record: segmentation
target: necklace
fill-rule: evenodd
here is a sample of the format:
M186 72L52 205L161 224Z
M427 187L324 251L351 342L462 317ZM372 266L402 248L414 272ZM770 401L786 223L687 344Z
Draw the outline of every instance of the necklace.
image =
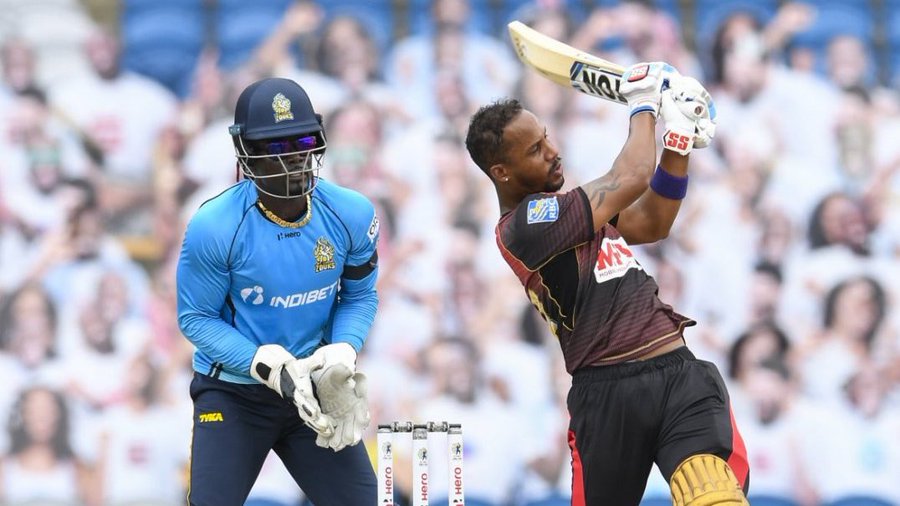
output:
M265 207L261 200L257 200L257 205L259 208L269 220L280 226L288 228L299 228L307 224L310 220L312 215L311 196L307 193L306 198L307 209L302 219L296 222L291 222L281 218Z

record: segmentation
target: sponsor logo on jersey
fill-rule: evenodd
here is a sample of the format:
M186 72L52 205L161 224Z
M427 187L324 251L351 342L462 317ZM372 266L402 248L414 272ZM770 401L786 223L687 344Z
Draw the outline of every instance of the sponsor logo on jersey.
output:
M256 305L260 304L265 300L263 295L264 289L259 285L251 287L245 288L240 291L240 295L243 301L247 303L249 298L250 299L249 303Z
M223 416L221 412L211 412L209 413L203 413L199 414L199 423L218 422L224 422Z
M338 285L338 280L329 285L319 289L314 289L309 291L297 293L285 296L274 296L270 299L269 306L273 307L290 308L296 307L316 302L322 300L327 300L335 293Z
M545 198L529 201L527 208L527 224L553 222L558 219L559 207L557 197L553 197Z
M292 238L301 237L302 233L298 231L295 231L291 232L279 232L276 237L279 241L283 239L287 239Z
M369 237L370 242L374 242L378 234L380 225L376 214L373 218L367 233L368 239Z
M294 116L291 110L291 103L289 99L280 92L273 97L272 107L274 114L275 124L285 120L293 120Z
M638 262L633 253L623 238L612 239L608 238L604 238L599 248L597 259L594 270L595 277L597 282L601 283L624 276L629 269L633 269L644 270Z
M336 266L334 259L334 255L335 249L332 243L325 237L319 237L316 242L313 253L315 260L315 272L320 272L324 270L334 269Z

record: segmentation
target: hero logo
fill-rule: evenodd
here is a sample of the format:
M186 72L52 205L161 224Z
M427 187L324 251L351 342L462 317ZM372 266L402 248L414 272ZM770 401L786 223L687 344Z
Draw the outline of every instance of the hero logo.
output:
M273 307L290 308L304 305L328 299L335 293L338 285L338 281L336 281L325 287L304 292L297 293L283 297L275 296L270 299L269 305Z
M427 472L423 472L420 477L420 499L424 504L428 504L428 476Z
M604 238L599 248L597 259L594 270L595 277L597 282L601 283L624 276L629 269L633 269L643 270L642 266L637 261L624 239L620 238L614 239Z
M240 295L243 301L247 302L250 297L255 294L255 297L249 302L255 306L261 304L264 300L263 293L264 289L259 285L251 287L245 288L240 291Z
M387 465L384 470L385 477L384 486L384 491L385 495L389 498L393 498L393 484L392 467ZM392 499L385 499L384 506L393 505Z
M463 496L462 483L462 470L460 466L455 466L453 470L453 482L454 494L458 496ZM462 504L461 502L457 503L455 500L453 504Z

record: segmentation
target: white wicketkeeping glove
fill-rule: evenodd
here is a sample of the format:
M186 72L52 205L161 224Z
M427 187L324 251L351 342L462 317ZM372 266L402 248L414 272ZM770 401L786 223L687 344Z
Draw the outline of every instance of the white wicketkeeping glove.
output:
M707 90L694 78L682 76L670 80L670 88L662 93L660 114L665 124L666 130L663 136L664 148L686 155L694 148L700 149L708 146L714 137L716 129L715 118L715 106Z
M298 409L299 417L321 437L331 438L334 434L333 420L322 412L314 394L310 375L324 366L323 357L311 357L304 359L297 359L282 346L273 344L259 346L253 358L250 371L252 377L270 388L286 399L291 399Z
M630 115L646 111L651 112L655 117L658 113L662 91L667 88L670 80L680 75L675 68L665 62L654 62L648 63L644 62L630 66L623 74L619 92L627 99L630 110Z
M367 400L367 378L361 373L356 372L356 350L348 343L336 343L321 347L312 355L321 357L324 367L313 372L312 377L316 387L316 392L323 412L333 420L335 433L331 436L320 435L316 441L317 445L339 451L347 446L355 445L361 440L363 432L369 424L370 419Z

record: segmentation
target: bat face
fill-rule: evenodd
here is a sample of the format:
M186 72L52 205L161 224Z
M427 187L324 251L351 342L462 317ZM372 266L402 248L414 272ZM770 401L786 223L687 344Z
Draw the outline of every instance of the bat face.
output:
M559 84L589 95L623 104L628 103L619 91L624 67L583 52L534 30L520 22L514 21L507 26L518 57L526 65L536 70L545 77Z

